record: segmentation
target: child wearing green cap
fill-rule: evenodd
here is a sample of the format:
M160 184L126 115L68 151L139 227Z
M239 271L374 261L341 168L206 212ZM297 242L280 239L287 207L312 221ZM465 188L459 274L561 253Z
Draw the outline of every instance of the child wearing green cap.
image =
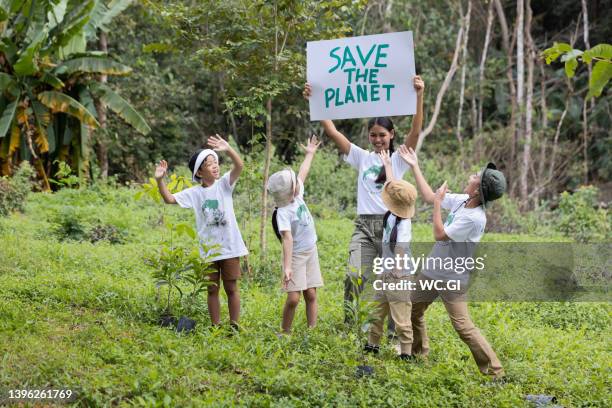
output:
M398 150L401 157L412 167L418 189L425 201L433 205L433 234L436 241L428 259L443 259L463 257L472 257L476 245L482 238L486 223L486 215L485 210L491 202L501 197L506 189L506 181L504 176L491 162L478 173L470 175L463 194L448 194L446 182L434 193L420 170L416 154L413 149L403 147ZM428 355L429 346L424 317L425 311L438 295L444 304L453 326L459 336L468 346L481 372L494 378L501 378L505 373L493 349L472 321L469 315L465 291L437 290L425 284L429 281L456 279L464 289L467 285L468 274L437 266L435 262L427 262L423 268L418 278L416 289L412 294L412 326L414 338L412 350L414 354ZM451 211L444 222L442 219L441 208Z

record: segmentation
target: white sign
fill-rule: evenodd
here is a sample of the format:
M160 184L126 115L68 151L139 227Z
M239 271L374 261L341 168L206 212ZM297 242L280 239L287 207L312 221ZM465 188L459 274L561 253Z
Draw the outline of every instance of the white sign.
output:
M312 94L309 100L311 120L337 119L405 115L412 115L416 113L416 92L413 85L413 78L415 73L412 31L400 32L312 42L307 42L307 81L312 85Z

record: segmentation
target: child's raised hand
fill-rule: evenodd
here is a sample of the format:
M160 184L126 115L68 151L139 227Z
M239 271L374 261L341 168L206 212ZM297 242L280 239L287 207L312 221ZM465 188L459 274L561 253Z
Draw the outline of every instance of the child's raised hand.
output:
M444 199L445 195L448 190L447 185L447 181L445 181L438 189L435 194L435 200L440 202Z
M411 148L406 147L403 143L398 149L398 152L401 158L408 164L412 167L416 167L418 164L418 160L416 152Z
M207 141L208 145L213 148L213 150L221 152L226 151L230 149L230 144L219 135L217 134L214 136L210 136Z
M391 161L388 150L382 150L382 151L378 153L378 155L382 162L384 166L386 166L391 165Z
M309 139L307 147L300 143L300 147L303 148L306 154L311 153L315 153L317 150L321 143L316 136L317 135L312 135Z
M417 95L422 95L424 91L425 86L424 82L421 77L422 76L416 75L413 79L413 83L414 87L417 92Z
M307 100L309 99L312 94L312 88L310 84L309 83L305 83L304 89L303 92L303 97Z
M154 176L156 180L161 180L166 174L168 169L168 165L166 161L165 160L161 160L157 165L156 167Z

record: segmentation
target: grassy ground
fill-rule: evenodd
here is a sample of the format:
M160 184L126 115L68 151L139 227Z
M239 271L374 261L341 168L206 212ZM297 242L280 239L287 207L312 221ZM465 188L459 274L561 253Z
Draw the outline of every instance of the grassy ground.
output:
M26 213L0 220L0 390L19 388L68 387L80 391L80 406L203 406L326 406L522 406L524 394L554 394L563 406L612 406L611 385L610 321L612 308L604 303L472 303L471 316L494 347L506 369L509 381L502 385L492 384L479 374L468 350L455 334L441 304L434 304L426 315L433 348L429 360L410 364L396 361L388 344L379 357L368 357L368 363L376 368L374 377L355 379L355 367L361 363L356 337L343 327L341 305L347 246L353 225L346 219L318 220L320 259L326 285L319 293L320 317L318 328L306 331L302 304L296 318L294 335L279 340L276 336L284 297L278 289L279 272L272 266L254 264L251 279L244 279L241 287L243 332L232 335L228 329L211 330L207 314L202 307L195 334L181 335L156 325L157 309L154 285L141 257L158 243L164 229L159 225L160 207L148 201L133 201L133 191L100 188L86 191L64 191L55 195L32 194ZM107 223L126 233L122 244L61 240L67 233L79 237L79 222L86 228ZM190 221L190 212L167 207L167 216ZM416 239L430 239L429 226L416 224L414 228ZM59 233L57 222L61 217L77 220ZM270 232L271 259L278 258L279 246ZM531 238L490 234L488 240L527 239ZM227 323L227 308L223 305L223 319Z

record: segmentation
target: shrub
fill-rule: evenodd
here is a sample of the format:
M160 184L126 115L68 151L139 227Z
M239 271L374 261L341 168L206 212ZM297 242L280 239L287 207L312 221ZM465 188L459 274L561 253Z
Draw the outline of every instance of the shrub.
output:
M12 178L4 177L0 178L0 216L5 216L14 211L23 211L28 193L31 191L32 185L31 179L34 174L34 171L27 161L23 161L15 173Z
M599 190L593 186L581 186L577 191L572 194L566 191L562 193L558 209L556 212L559 218L557 229L565 235L574 239L579 242L601 241L610 238L610 217L607 209L599 208L597 201Z

